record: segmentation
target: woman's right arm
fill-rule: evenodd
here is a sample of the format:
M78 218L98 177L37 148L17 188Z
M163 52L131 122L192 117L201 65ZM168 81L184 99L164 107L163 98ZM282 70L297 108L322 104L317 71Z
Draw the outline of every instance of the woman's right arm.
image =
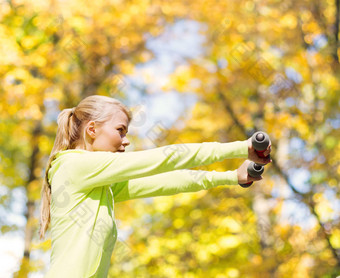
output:
M238 185L238 179L237 170L221 172L213 171L191 170L184 169L182 170L176 170L151 176L135 179L133 179L119 183L113 184L111 187L113 194L115 203L121 202L133 199L150 197L165 196L188 192L194 192L202 190L207 190L218 186L219 185Z
M248 145L247 141L234 141L236 142L224 143L214 142L192 143L177 144L169 145L148 150L122 153L116 153L99 151L91 152L86 151L74 152L62 152L58 158L62 160L64 158L68 165L63 168L70 172L73 181L77 183L78 190L85 190L100 186L104 186L133 179L144 177L175 170L184 169L210 164L229 158L247 158L248 154Z

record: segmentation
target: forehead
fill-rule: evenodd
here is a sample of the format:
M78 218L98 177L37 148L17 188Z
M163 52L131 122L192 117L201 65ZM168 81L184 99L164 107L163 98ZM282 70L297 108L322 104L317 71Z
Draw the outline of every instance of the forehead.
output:
M110 124L117 125L122 124L126 126L127 128L128 124L129 124L127 115L122 111L120 110L116 110L118 111L113 112L112 116L110 120Z

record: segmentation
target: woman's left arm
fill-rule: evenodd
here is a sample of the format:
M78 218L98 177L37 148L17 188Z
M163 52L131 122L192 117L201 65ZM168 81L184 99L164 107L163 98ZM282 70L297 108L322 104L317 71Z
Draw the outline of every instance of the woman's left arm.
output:
M111 187L113 194L115 203L129 200L139 198L166 196L187 192L193 192L210 189L219 185L238 185L237 170L223 172L195 170L188 170L176 170L146 177L139 178L113 184Z

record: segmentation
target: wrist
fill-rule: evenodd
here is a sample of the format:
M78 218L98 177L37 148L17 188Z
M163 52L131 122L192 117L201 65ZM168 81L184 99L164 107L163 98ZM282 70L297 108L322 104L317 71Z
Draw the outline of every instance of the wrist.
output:
M246 140L247 142L248 149L251 149L252 147L252 142L251 138L250 138Z

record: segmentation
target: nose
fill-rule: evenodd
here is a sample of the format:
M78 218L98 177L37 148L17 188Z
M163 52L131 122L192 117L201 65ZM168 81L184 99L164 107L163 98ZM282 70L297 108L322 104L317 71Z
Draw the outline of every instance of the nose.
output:
M124 147L130 145L130 143L126 136L125 136L122 142L122 145L124 145Z

